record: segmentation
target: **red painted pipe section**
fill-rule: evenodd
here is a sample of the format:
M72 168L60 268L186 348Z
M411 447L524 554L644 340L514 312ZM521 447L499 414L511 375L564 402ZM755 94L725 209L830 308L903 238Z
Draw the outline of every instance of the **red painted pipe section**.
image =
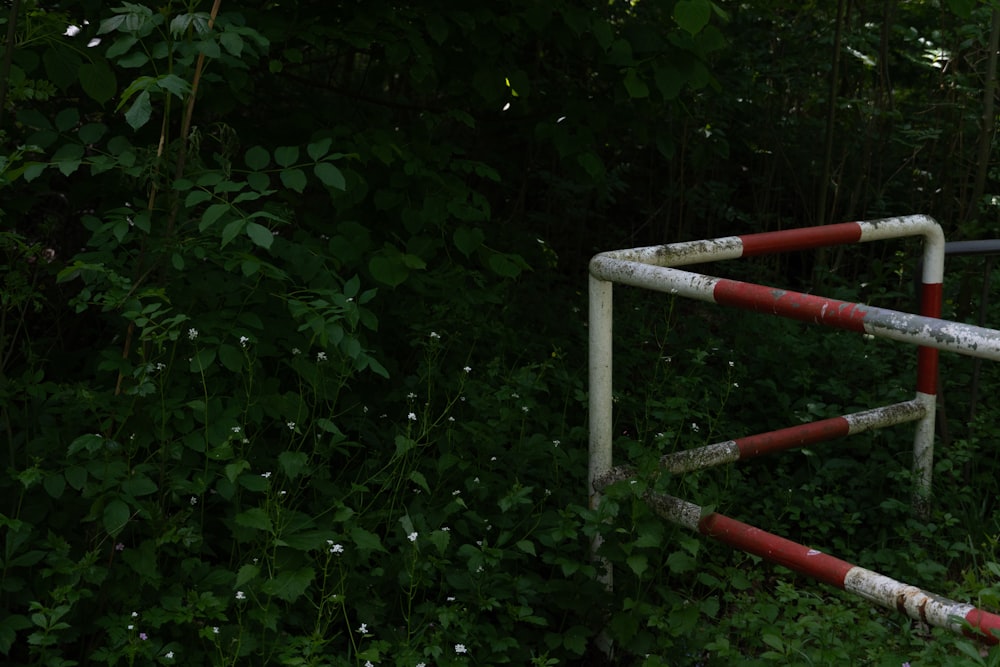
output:
M699 521L698 528L700 533L798 572L808 575L828 584L843 588L846 575L854 566L849 563L794 542L717 513L711 513Z
M835 587L855 593L933 625L955 627L950 618L954 616L965 620L971 628L962 628L967 636L992 644L1000 643L996 633L1000 633L1000 616L967 605L929 594L916 587L907 585L824 553L714 512L698 520L697 530L702 534Z
M813 444L845 436L849 434L850 425L847 419L841 416L786 428L766 433L753 435L734 440L739 450L741 460L774 452Z
M857 222L850 222L807 228L799 228L780 231L743 235L739 237L743 245L743 257L782 252L811 249L824 246L854 243L860 240L862 233L862 227Z
M728 305L763 313L769 313L795 319L864 333L864 319L867 312L866 307L862 305L759 285L726 279L719 279L713 290L713 298L719 305Z

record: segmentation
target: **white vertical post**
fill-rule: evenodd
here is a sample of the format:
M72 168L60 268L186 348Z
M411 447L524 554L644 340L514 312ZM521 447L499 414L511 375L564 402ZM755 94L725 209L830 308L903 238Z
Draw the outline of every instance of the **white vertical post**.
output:
M613 283L589 276L589 459L588 482L589 505L591 509L597 509L600 503L600 494L594 487L595 480L609 471L612 465L612 295ZM603 570L598 578L610 589L613 583L610 563L599 563ZM594 557L602 542L600 535L594 536L591 546Z

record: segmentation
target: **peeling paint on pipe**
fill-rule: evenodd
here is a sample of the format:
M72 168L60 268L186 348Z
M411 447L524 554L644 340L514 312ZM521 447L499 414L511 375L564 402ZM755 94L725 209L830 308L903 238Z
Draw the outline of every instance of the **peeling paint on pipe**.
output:
M794 448L801 447L871 430L922 419L926 412L926 405L917 399L891 405L778 430L673 453L661 457L660 466L675 474L684 473Z
M705 513L702 507L671 496L661 495L649 499L652 508L666 519L724 543L857 595L886 608L896 610L912 618L934 626L946 628L992 644L999 643L993 631L1000 632L1000 616L978 609L971 605L950 600L897 581L888 577L717 513ZM972 627L968 631L955 618L963 620Z

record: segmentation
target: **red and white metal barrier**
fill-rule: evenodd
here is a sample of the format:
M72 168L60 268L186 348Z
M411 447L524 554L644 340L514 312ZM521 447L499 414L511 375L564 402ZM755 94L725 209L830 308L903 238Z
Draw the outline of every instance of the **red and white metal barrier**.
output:
M914 509L925 514L932 483L934 425L939 349L1000 361L1000 331L940 319L945 242L940 226L931 217L919 215L604 252L590 261L589 356L590 461L588 478L591 508L598 508L601 490L609 483L632 475L628 469L612 467L612 284L620 283L705 301L840 328L918 345L916 397L910 401L671 454L662 458L660 466L672 473L685 472L910 421L917 421L913 460L915 478ZM910 236L924 237L920 314L911 314L679 270L673 267L768 254ZM842 588L936 626L960 629L954 618L964 619L988 641L997 641L990 631L1000 630L1000 616L943 599L715 513L701 519L701 508L680 499L649 495L649 499L658 512L684 526ZM605 567L601 580L611 587L611 568ZM599 537L592 544L595 554L600 545Z

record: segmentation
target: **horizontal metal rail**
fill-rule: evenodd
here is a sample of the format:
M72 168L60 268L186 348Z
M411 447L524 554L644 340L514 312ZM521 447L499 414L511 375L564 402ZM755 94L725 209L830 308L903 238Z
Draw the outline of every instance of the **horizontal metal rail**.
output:
M846 591L854 593L875 604L904 613L911 618L936 627L946 628L992 644L999 643L995 632L1000 633L1000 616L977 608L970 604L953 601L927 592L915 586L905 584L885 576L715 512L707 513L701 506L667 495L649 493L646 497L647 502L662 517L696 532Z

